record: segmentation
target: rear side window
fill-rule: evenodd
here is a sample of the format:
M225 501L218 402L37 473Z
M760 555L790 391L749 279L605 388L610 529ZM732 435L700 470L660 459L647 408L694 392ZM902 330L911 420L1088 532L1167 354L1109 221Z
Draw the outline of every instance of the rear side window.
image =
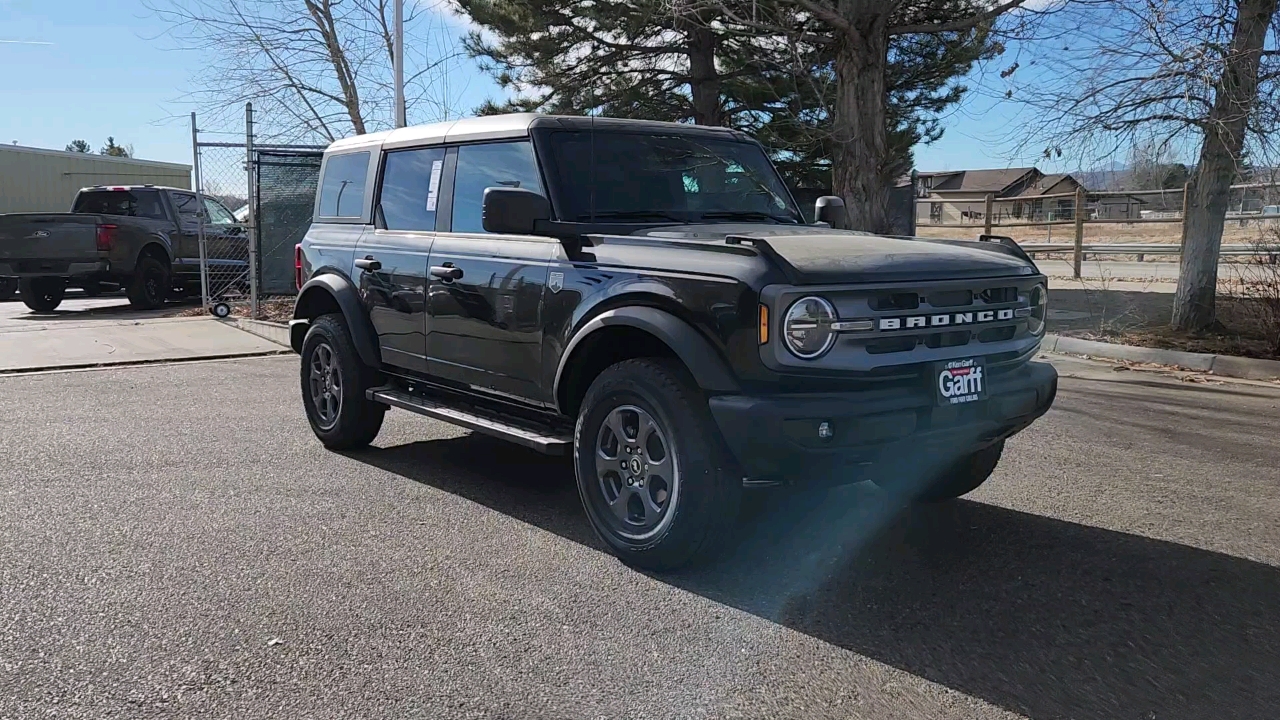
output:
M165 215L157 192L153 190L106 190L83 192L77 196L72 212L156 219L165 220Z
M393 152L386 155L381 188L380 205L387 230L407 230L430 231L435 230L437 203L445 153L444 148L426 148L422 149Z
M181 222L189 224L195 224L199 223L199 205L195 195L179 193L173 193L171 196L175 209L178 213Z
M366 151L329 156L325 165L320 185L319 216L327 217L358 218L362 216L364 193L370 153Z
M537 164L529 141L498 143L463 146L459 148L453 199L452 232L482 233L482 202L485 189L492 187L522 188L541 193L542 189Z

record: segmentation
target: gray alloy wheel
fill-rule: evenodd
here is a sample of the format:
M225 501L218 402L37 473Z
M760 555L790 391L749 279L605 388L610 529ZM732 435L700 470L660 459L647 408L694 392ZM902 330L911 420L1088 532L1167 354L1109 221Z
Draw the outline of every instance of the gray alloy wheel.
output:
M338 422L342 407L342 383L339 361L332 347L326 342L322 342L316 346L311 358L309 373L309 385L312 403L316 413L318 425L324 430L332 429Z
M644 541L665 531L674 515L680 492L680 472L669 434L646 410L634 405L620 405L609 412L601 426L594 450L597 483L606 521L617 534L632 541Z

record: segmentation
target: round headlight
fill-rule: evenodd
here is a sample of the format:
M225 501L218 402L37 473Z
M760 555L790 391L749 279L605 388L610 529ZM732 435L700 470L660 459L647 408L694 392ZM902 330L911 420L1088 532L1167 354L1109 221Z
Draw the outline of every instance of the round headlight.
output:
M1047 288L1043 285L1036 285L1029 293L1029 301L1031 313L1028 317L1028 330L1033 334L1038 335L1044 332L1046 324L1048 293Z
M814 359L829 351L837 338L830 325L836 320L836 313L831 303L820 297L810 296L799 299L791 305L786 314L783 325L783 336L785 344L794 355L803 359Z

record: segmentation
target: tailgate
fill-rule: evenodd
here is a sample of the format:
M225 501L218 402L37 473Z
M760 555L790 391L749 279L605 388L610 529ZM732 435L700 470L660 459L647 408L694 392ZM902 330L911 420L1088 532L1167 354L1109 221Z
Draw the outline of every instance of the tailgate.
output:
M97 226L102 219L97 215L65 214L0 214L0 264L8 264L15 273L37 273L43 270L58 270L58 266L64 269L69 262L95 262L98 258L96 240Z

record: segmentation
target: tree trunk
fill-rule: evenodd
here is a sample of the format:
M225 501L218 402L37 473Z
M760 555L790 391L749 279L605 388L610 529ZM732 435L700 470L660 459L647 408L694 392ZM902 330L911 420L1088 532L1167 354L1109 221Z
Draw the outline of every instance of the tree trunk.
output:
M888 38L884 17L878 17L865 28L854 28L839 36L836 57L837 92L833 118L833 192L844 199L851 229L882 233L890 232L887 213L889 192L881 163L888 157L886 121L886 78Z
M688 52L690 67L690 84L695 124L701 125L718 126L723 124L723 114L721 100L721 80L715 65L718 39L715 31L703 24L697 23L688 29Z
M1172 323L1175 329L1190 331L1204 330L1214 324L1217 269L1231 183L1237 174L1249 114L1256 99L1260 63L1268 28L1277 9L1277 0L1239 0L1235 27L1221 77L1215 89L1215 100L1205 127L1205 136L1193 182L1192 194L1184 221L1186 228Z

